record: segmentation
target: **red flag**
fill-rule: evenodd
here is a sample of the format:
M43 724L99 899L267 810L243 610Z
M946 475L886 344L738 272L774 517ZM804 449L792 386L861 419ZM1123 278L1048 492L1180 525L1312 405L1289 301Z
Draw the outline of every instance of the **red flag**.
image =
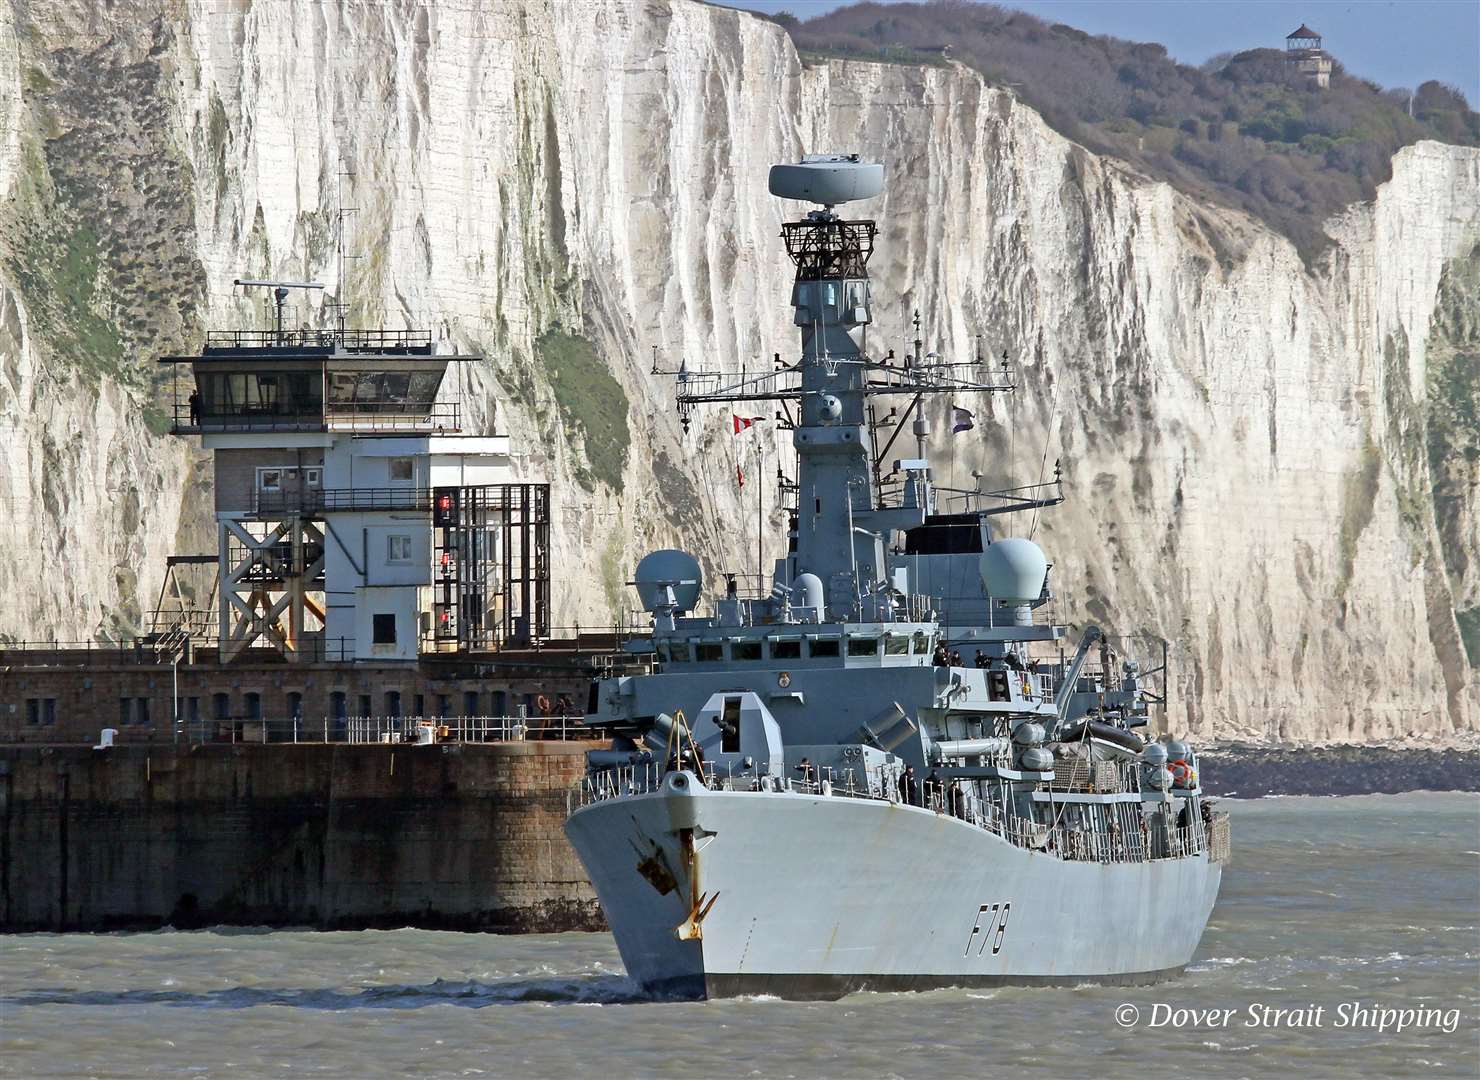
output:
M752 428L756 422L764 419L764 417L743 417L732 413L733 434L738 435ZM744 475L742 467L737 460L736 473L738 487L744 488Z

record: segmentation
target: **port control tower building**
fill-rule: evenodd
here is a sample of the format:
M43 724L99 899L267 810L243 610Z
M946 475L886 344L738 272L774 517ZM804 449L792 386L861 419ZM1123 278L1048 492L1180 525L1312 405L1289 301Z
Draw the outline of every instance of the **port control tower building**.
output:
M199 354L161 357L160 363L173 366L173 434L198 437L213 457L216 532L214 603L181 616L217 639L221 664L266 647L292 662L415 661L426 654L483 652L538 640L549 631L549 487L517 476L508 436L464 434L459 402L445 377L452 366L480 357L438 352L430 332L376 329L283 330L281 306L292 283L240 282L273 288L279 315L272 330L209 331Z

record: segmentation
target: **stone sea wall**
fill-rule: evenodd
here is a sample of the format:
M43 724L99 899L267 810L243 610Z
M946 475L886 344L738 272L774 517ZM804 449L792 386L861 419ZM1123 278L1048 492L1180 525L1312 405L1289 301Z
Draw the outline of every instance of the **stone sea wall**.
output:
M562 832L568 790L584 773L584 751L599 744L542 742L388 748L380 745L204 746L178 749L167 743L96 751L86 748L11 748L0 751L0 931L129 929L227 924L351 928L404 926L523 932L599 929L604 926L595 895Z

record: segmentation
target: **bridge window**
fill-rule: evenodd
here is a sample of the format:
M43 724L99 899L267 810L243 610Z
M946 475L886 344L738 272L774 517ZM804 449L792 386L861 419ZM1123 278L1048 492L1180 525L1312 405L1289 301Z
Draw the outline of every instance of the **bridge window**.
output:
M771 647L773 659L799 659L801 655L801 641L797 640L774 640Z
M907 636L891 635L885 638L885 655L908 655L910 646L910 640Z
M917 632L913 638L914 647L913 652L917 655L928 655L930 651L930 639L929 635L922 632Z
M722 661L724 657L722 644L717 642L701 642L696 645L696 659L700 662L713 662Z
M752 661L762 659L763 654L761 641L738 641L732 645L732 658L737 661Z
M848 657L869 657L878 655L878 638L850 637L848 641Z
M687 663L690 659L690 649L687 642L678 642L676 641L671 643L670 648L671 657L672 661L680 663Z
M840 654L840 644L838 638L812 639L809 644L809 653L812 658L837 658Z

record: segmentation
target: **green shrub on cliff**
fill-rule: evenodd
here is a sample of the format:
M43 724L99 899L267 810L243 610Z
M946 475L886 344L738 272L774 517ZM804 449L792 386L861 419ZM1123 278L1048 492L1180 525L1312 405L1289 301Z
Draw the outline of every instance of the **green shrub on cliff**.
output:
M621 491L630 443L630 432L627 418L629 403L624 390L590 342L579 336L551 329L536 341L537 355L546 372L565 424L579 431L584 439L586 464L576 468L577 478L588 489L596 479L615 491Z
M1289 68L1281 49L1262 48L1216 58L1198 69L1174 62L1163 46L1089 34L994 5L940 1L932 4L856 4L803 21L777 15L804 54L937 63L943 55L976 68L992 83L1011 86L1057 130L1093 150L1123 159L1199 198L1243 210L1289 236L1309 262L1328 244L1322 222L1345 206L1372 198L1377 185L1390 177L1392 154L1423 138L1480 146L1480 119L1459 91L1430 81L1413 91L1386 91L1335 66L1328 91L1308 87L1303 76Z

